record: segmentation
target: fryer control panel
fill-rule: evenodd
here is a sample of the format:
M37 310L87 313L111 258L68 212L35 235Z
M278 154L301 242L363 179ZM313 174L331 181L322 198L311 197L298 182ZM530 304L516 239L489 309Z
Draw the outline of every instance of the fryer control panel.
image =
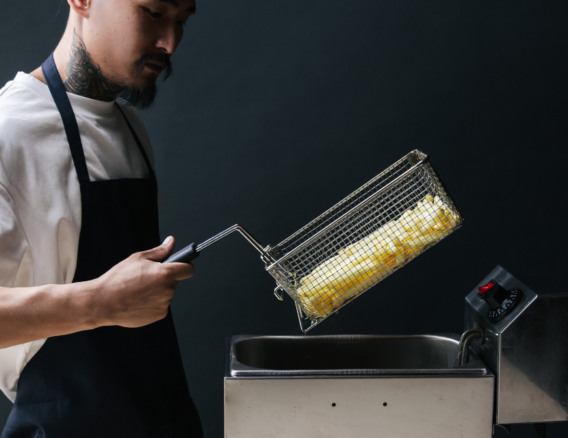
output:
M466 298L468 305L466 308L466 326L468 326L477 320L483 326L497 332L503 328L520 312L536 298L536 294L528 287L500 266L498 266L487 276L481 281L475 289L470 292ZM477 318L472 315L477 313ZM483 319L487 323L482 323Z

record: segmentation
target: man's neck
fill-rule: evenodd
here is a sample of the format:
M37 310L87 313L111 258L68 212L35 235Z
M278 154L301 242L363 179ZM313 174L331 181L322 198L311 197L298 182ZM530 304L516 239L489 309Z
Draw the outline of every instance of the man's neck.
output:
M115 100L118 94L122 91L122 87L116 85L103 75L99 66L94 63L83 40L73 28L71 38L63 38L56 50L54 54L57 68L67 91L76 94L93 99L104 101L110 101ZM41 67L30 73L30 75L46 84ZM66 45L66 40L69 41Z
M69 58L66 67L66 79L64 83L67 90L72 93L98 100L107 101L113 101L123 88L112 83L103 75L99 66L94 63L82 39L81 39L74 30L73 41L70 49Z

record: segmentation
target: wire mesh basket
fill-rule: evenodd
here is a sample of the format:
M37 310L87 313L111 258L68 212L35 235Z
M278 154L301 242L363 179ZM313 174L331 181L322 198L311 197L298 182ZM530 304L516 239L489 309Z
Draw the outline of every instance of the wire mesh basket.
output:
M429 161L428 156L418 150L414 150L337 204L275 247L264 247L240 225L235 225L198 245L193 243L175 254L163 263L189 262L198 256L201 250L236 231L243 235L260 253L268 271L278 283L274 294L282 300L281 290L285 291L295 302L301 329L306 333L341 308L461 226L462 217Z
M360 295L458 228L462 223L462 217L429 161L428 156L418 150L414 150L294 234L276 246L265 250L274 262L267 264L266 269L275 279L278 285L277 289L283 290L295 301L301 328L305 333Z

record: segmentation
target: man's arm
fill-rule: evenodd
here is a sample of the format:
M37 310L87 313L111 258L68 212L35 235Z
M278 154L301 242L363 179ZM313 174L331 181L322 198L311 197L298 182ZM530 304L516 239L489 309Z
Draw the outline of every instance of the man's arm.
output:
M160 247L134 254L114 267L102 276L94 280L69 284L18 288L0 288L0 349L44 338L72 333L104 326L117 325L127 327L140 327L164 318L178 282L193 275L193 265L181 263L160 264L173 252L174 238L168 238Z

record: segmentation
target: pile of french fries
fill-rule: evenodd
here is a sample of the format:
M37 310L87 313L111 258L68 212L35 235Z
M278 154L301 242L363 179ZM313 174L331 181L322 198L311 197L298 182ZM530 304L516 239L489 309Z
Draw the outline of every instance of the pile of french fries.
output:
M459 219L438 196L427 195L414 209L409 209L397 220L389 222L368 236L340 250L336 255L319 265L308 275L302 278L298 284L297 293L304 312L311 317L324 318L339 308L347 301L360 294L426 249L428 245L444 237L457 225Z

